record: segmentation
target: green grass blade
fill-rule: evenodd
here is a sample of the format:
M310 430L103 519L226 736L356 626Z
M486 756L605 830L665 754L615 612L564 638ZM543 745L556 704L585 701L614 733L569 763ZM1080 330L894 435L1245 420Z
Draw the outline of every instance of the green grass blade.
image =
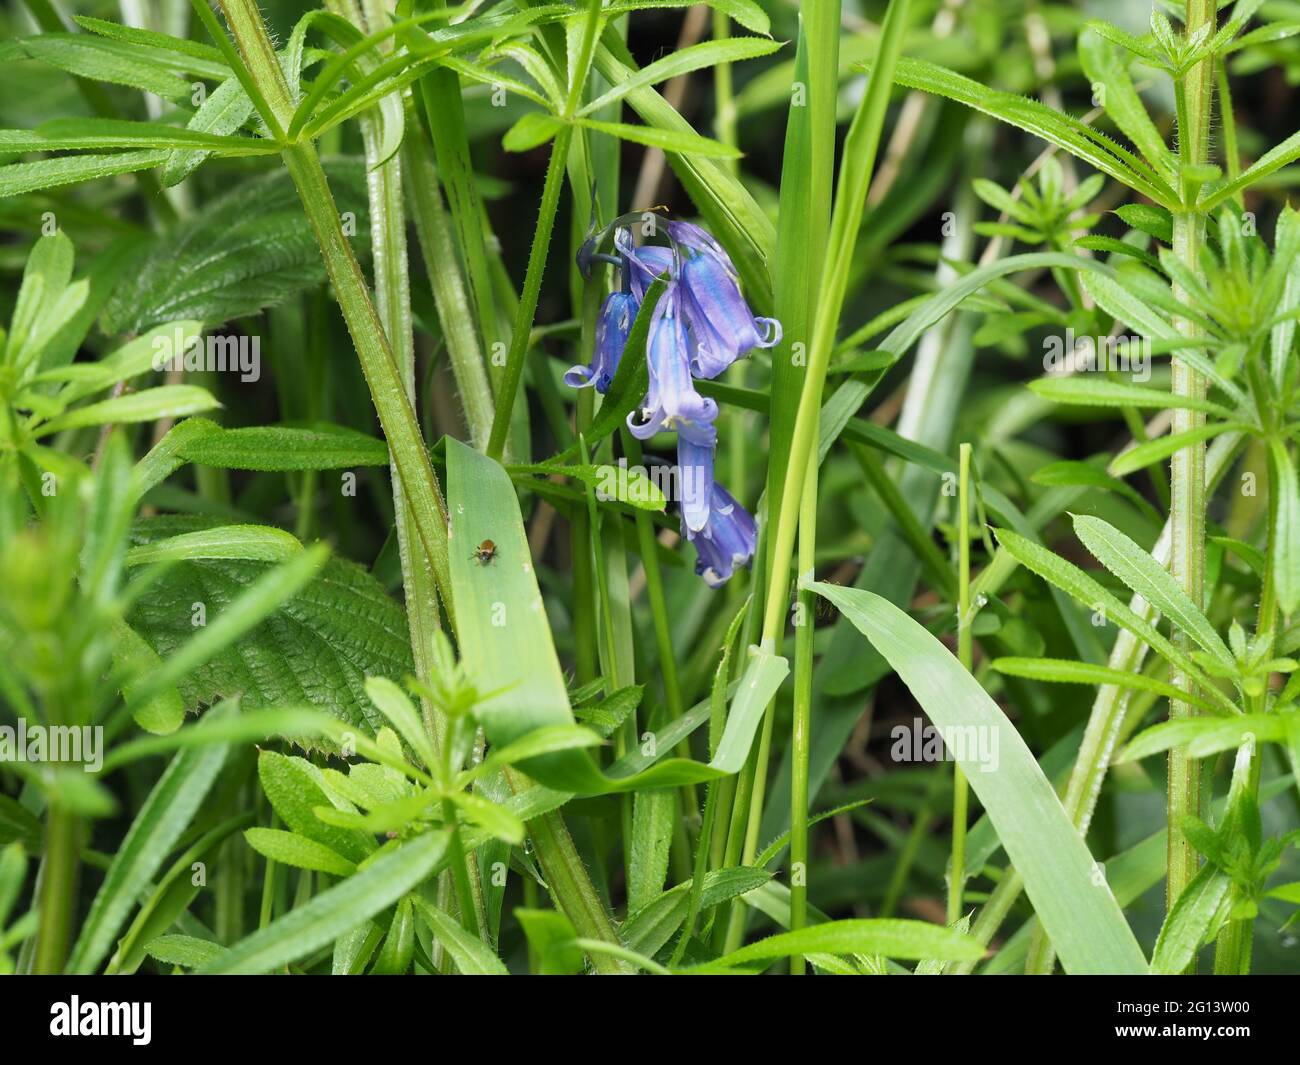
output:
M987 772L970 750L953 752L992 821L1068 973L1143 974L1148 970L1144 956L1109 887L1095 885L1095 861L1023 740L993 700L942 644L906 613L873 593L816 583L811 587L841 610L888 660L939 729L977 729L996 739L1000 763L996 772Z

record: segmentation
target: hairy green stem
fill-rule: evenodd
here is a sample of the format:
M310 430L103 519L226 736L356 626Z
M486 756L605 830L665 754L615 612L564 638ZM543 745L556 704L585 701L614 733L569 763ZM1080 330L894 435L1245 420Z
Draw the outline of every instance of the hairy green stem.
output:
M343 231L340 216L315 149L310 143L286 144L282 157L301 199L350 334L392 455L422 548L448 611L454 620L450 582L446 509L399 369L357 259ZM251 84L256 86L282 129L289 125L294 109L294 100L253 0L220 0Z
M547 887L557 907L567 916L580 937L622 947L621 941L607 910L595 889L560 814L554 811L526 823L527 830L534 844ZM602 974L627 974L632 969L616 958L592 951L589 956L596 971ZM507 781L516 793L530 786L522 776L508 767L505 771Z
M1132 724L1129 720L1131 691L1112 685L1102 685L1097 691L1062 804L1081 835L1087 835L1106 774L1121 737ZM1118 633L1107 662L1108 667L1123 672L1140 672L1148 649L1146 644L1125 629ZM1226 474L1243 440L1241 434L1225 433L1216 439L1207 456L1207 492ZM1047 974L1053 970L1055 955L1051 944L1040 928L1036 928L1031 938L1025 970L1027 974ZM1172 518L1166 524L1152 551L1153 558L1163 565L1169 564L1172 547ZM1158 613L1140 597L1135 597L1129 606L1143 619L1154 622ZM1011 890L1011 905L1021 888L1019 878L1009 871L997 890Z
M1204 607L1206 512L1207 507L1205 445L1197 443L1176 451L1171 461L1171 574L1196 606ZM1184 816L1201 814L1199 764L1183 746L1169 751L1167 787L1168 847L1167 908L1171 908L1198 871L1198 853L1179 828ZM1180 163L1185 176L1188 168L1203 165L1207 159L1215 60L1208 58L1196 64L1183 78L1180 100ZM1204 238L1205 217L1191 205L1173 217L1173 254L1198 276L1201 272L1199 257ZM1175 355L1172 365L1174 394L1202 400L1208 388L1200 374ZM1186 0L1186 30L1190 36L1207 27L1212 33L1215 17L1215 0ZM1204 424L1205 414L1199 411L1176 409L1173 414L1172 433L1186 432ZM1187 702L1173 701L1169 717L1176 720L1194 715L1196 709ZM1195 337L1199 329L1192 319L1179 317L1174 324L1185 336ZM1194 681L1180 670L1172 671L1173 685L1190 693ZM1190 648L1190 638L1183 632L1174 633L1180 646ZM1190 297L1175 285L1175 297L1183 302ZM1183 195L1188 197L1191 183L1183 176Z
M527 354L548 250L565 174L565 164L573 134L573 126L566 125L557 134L552 145L535 232L502 380L496 396L496 407L487 449L487 455L499 460L503 454L510 427L511 417Z

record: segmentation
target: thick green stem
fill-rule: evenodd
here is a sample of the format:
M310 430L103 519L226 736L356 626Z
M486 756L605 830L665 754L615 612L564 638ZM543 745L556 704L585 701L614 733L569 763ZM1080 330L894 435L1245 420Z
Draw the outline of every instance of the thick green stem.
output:
M1176 581L1199 608L1204 602L1206 512L1207 507L1205 445L1199 442L1174 453L1171 464L1171 571ZM1167 787L1167 817L1169 822L1167 904L1170 909L1199 869L1198 853L1179 828L1184 817L1201 813L1199 765L1184 746L1169 752ZM1209 58L1198 63L1185 76L1179 98L1182 105L1180 159L1184 175L1189 167L1203 166L1207 159L1215 60ZM1199 276L1199 255L1204 239L1204 216L1193 207L1175 213L1173 220L1173 254ZM1207 393L1206 381L1193 368L1177 357L1173 359L1173 393L1201 400ZM1190 36L1207 27L1212 33L1215 16L1215 0L1187 0L1186 30ZM1173 413L1172 433L1186 432L1204 424L1204 413L1180 408ZM1186 718L1196 713L1191 703L1172 701L1170 719ZM1180 670L1173 671L1172 682L1182 690L1191 692L1194 681ZM1199 329L1190 318L1179 318L1174 325L1186 336L1195 337ZM1185 633L1174 633L1182 647L1191 646ZM1175 298L1185 301L1190 297L1175 285ZM1184 177L1184 196L1188 195L1192 184Z
M403 195L404 175L399 155L382 161L381 129L371 114L362 115L361 126L367 171L376 308L400 374L408 401L415 410L415 354ZM417 676L428 677L432 671L431 650L434 637L440 627L435 580L420 545L419 536L408 499L395 463L390 460L396 529L410 639ZM436 745L440 745L444 727L431 705L423 706ZM345 8L341 13L358 21L363 33L367 26Z
M462 927L473 937L480 938L480 926L477 918L475 893L471 885L469 861L463 846L454 802L449 799L443 802L444 822L452 828L448 844L449 858Z
M490 230L483 223L483 207L474 176L459 76L452 69L435 68L421 79L413 96L419 101L427 123L435 154L438 176L444 190L465 270L466 287L462 294L462 310L477 325L483 352L496 353L499 342L498 306L492 283L488 245ZM415 52L431 41L423 26L412 29L408 40ZM445 0L416 4L417 10L437 10L446 8ZM486 368L495 386L501 369L493 360ZM485 428L482 437L475 436L476 446L482 446L488 436Z
M560 814L553 812L527 822L526 827L534 845L548 889L556 905L568 918L581 938L622 945L609 913L594 887ZM624 974L632 972L630 967L616 958L593 951L589 956L595 970L602 974ZM506 779L513 790L519 791L529 786L515 770L506 769Z
M62 972L68 953L80 862L80 825L73 813L60 803L54 802L48 810L44 859L41 870L39 901L40 920L33 970L36 975L52 975Z
M446 510L403 379L356 258L342 228L340 216L315 149L309 142L286 145L282 157L301 198L360 362L401 483L422 548L450 616L452 611L447 534ZM281 128L288 128L294 109L292 96L253 0L222 0L222 6L251 81L258 89Z

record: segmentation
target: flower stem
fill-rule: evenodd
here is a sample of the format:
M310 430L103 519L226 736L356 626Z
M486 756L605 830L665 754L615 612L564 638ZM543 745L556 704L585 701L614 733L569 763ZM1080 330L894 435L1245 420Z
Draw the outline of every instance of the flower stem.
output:
M486 454L500 461L508 437L512 412L522 375L538 301L544 268L562 188L566 162L573 133L573 126L565 125L554 139L545 179L539 213L501 385L497 392L495 412Z
M565 122L554 139L543 190L537 225L526 271L524 286L518 307L505 369L496 399L496 408L487 453L492 458L501 460L509 431L512 412L521 379L533 324L548 250L558 206L574 128L568 121L577 109L594 51L601 6L600 0L590 0L584 22L583 33L576 63L570 71L565 111L561 117Z
M794 688L791 761L790 906L790 930L795 931L806 926L809 865L808 842L809 772L811 752L811 721L814 623L813 625L814 593L802 587L798 593L796 618ZM800 520L798 568L802 577L814 577L815 560L818 471L814 457L805 480ZM803 975L806 970L805 958L799 953L791 957L790 970L792 975Z
M973 621L970 588L970 502L969 491L971 444L963 442L959 449L958 513L957 522L959 557L957 621L958 657L964 668L970 673L973 659L972 625ZM952 822L952 842L950 862L947 920L950 925L960 919L965 875L965 851L968 811L968 784L962 769L954 762Z

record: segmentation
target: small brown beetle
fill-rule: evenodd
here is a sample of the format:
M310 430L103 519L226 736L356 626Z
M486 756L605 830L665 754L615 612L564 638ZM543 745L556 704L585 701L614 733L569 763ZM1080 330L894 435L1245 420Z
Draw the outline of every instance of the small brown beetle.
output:
M497 547L492 539L485 539L481 543L475 550L470 558L482 565L490 564L497 556Z

